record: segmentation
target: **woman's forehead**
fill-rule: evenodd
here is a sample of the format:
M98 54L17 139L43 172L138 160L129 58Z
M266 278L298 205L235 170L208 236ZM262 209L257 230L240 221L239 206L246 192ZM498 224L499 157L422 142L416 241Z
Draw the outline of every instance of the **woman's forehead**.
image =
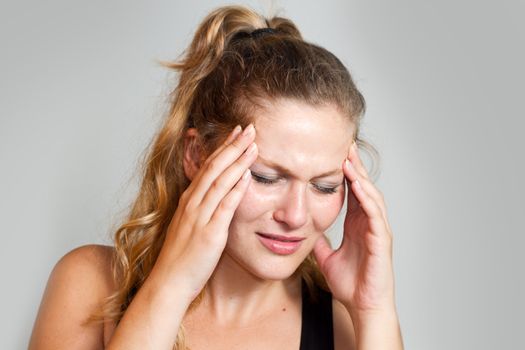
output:
M297 142L310 144L315 142L336 147L342 144L351 143L354 127L349 118L340 113L338 109L330 105L314 106L305 103L292 100L282 100L268 106L263 110L258 110L254 116L254 124L256 128L257 134L256 142L289 143Z
M352 141L353 128L349 120L340 114L335 108L323 107L314 107L304 104L290 103L278 105L274 108L258 114L254 121L257 132L255 141L258 146L260 158L265 159L297 172L309 172L312 176L338 168L346 157ZM257 163L265 165L263 161Z

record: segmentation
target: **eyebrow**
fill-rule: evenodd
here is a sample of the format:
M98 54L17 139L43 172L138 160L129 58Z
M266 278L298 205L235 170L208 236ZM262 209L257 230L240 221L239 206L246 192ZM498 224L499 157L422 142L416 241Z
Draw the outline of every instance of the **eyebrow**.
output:
M291 170L276 163L272 161L266 159L259 155L258 158L263 164L276 170L284 175L294 177ZM335 170L328 171L318 175L312 179L316 179L333 175L341 174L343 170L339 169L333 169Z

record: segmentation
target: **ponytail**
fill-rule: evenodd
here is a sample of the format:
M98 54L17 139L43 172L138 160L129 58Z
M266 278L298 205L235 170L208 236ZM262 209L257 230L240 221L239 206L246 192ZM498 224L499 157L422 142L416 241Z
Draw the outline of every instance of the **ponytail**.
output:
M245 7L237 6L225 6L215 10L206 17L199 26L189 47L180 61L160 61L161 65L179 72L180 76L178 86L174 93L176 101L173 105L172 115L179 115L186 116L194 95L201 81L209 75L219 64L226 48L237 33L249 33L262 28L270 28L294 38L302 40L302 36L296 26L288 19L277 17L268 20L257 13Z

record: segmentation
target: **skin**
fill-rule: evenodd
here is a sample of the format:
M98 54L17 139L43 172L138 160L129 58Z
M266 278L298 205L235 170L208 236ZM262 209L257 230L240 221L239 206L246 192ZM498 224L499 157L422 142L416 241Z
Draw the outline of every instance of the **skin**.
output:
M255 114L256 136L254 140L258 148L258 157L250 167L252 179L232 219L224 252L208 284L208 291L202 304L187 317L186 328L189 332L189 345L196 349L215 347L234 324L235 339L246 348L254 334L240 338L239 328L245 329L261 324L260 319L271 319L271 327L257 327L258 339L275 339L277 334L281 335L276 342L284 349L299 348L301 311L300 280L289 278L314 247L318 240L335 220L343 205L345 196L344 175L341 166L351 144L352 125L332 107L314 107L291 101L280 101ZM298 251L291 255L278 255L270 251L261 244L255 232L264 232L306 238ZM203 328L207 328L206 336L202 336ZM261 332L267 332L268 336L262 336ZM320 177L324 173L331 174Z
M257 114L255 124L257 132L255 140L259 150L258 157L250 168L252 175L252 181L235 213L232 221L224 258L233 260L243 270L263 280L282 280L288 278L312 250L316 242L336 219L343 205L345 192L343 172L341 166L351 144L352 125L332 107L313 107L289 101L281 101ZM299 250L294 254L285 256L272 253L260 244L255 232L263 232L291 236L306 237ZM333 173L327 176L318 177L324 173Z
M111 283L109 264L110 248L89 247L71 252L57 264L48 284L31 339L30 349L171 349L178 327L185 326L188 345L193 349L238 349L291 349L299 347L300 327L300 280L291 275L312 249L334 296L334 336L337 349L401 349L402 345L394 299L391 251L392 241L382 196L370 181L351 139L353 127L333 106L313 107L297 101L279 99L255 115L255 128L247 127L244 134L235 129L222 145L201 164L201 155L192 148L197 132L191 128L187 134L184 167L191 184L181 198L155 266L128 308L118 326L81 326L82 322L115 287ZM258 231L305 237L300 249L292 255L278 256L262 246L255 235ZM342 245L334 250L326 243L324 233L342 208L345 194L349 202ZM188 306L206 284L204 300L188 313ZM332 170L332 175L318 176ZM348 168L346 158L354 166ZM333 193L324 193L329 186ZM352 190L346 193L345 184Z

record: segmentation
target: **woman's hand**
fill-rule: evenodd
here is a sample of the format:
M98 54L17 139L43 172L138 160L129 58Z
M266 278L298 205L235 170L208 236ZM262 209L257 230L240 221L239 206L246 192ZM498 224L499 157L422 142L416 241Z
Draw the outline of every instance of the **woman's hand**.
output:
M334 251L329 245L326 239L322 237L318 240L314 249L314 254L331 290L333 296L347 307L351 314L364 314L395 310L393 269L392 262L392 235L387 218L383 196L371 182L358 154L357 147L354 142L350 149L348 158L343 165L343 169L348 186L348 197L343 239L340 247Z
M192 169L187 173L192 179L191 183L181 196L176 210L167 229L166 236L154 267L126 310L106 348L111 349L172 349L179 328L188 308L207 282L214 270L225 247L228 235L228 230L232 217L250 182L250 166L257 157L257 149L254 142L255 130L251 124L240 135L241 127L236 127L221 146L207 158L202 166L195 165L194 157L188 148L184 160L185 169ZM186 167L187 163L193 166Z
M161 281L174 281L179 287L188 288L192 299L197 296L210 277L218 262L227 242L228 230L232 217L244 194L250 182L250 173L249 168L257 157L257 148L254 142L255 132L253 125L249 125L242 134L240 126L233 130L224 143L213 153L206 160L195 175L190 185L182 195L169 227L157 261L151 274L161 275Z

